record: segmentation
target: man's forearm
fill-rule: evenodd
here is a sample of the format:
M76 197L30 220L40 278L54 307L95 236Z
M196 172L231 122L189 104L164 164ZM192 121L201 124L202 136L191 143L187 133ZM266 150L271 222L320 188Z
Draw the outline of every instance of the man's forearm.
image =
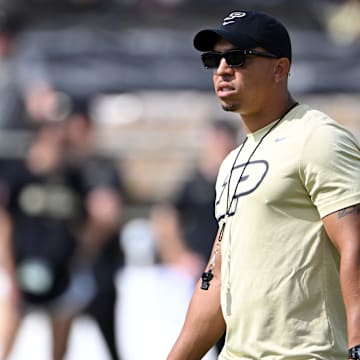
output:
M360 344L360 276L360 264L356 265L356 263L350 261L348 264L344 264L345 260L346 259L342 259L341 274L341 283L347 317L348 337L348 346L351 347Z
M332 242L339 252L340 256L340 279L342 294L345 306L347 320L348 346L351 347L360 343L360 252L360 204L357 204L326 216L323 220L327 234Z
M208 290L204 290L200 289L200 284L197 285L190 303L183 328L176 342L167 359L168 360L199 360L216 344L217 340L221 337L225 330L225 325L220 306L220 281L214 278Z

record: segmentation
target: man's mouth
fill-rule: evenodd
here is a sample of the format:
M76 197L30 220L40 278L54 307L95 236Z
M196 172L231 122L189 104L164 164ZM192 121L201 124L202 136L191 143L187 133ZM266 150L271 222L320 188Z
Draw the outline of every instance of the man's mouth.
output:
M235 92L235 88L228 83L220 83L217 87L216 92L219 97L224 97L230 95Z

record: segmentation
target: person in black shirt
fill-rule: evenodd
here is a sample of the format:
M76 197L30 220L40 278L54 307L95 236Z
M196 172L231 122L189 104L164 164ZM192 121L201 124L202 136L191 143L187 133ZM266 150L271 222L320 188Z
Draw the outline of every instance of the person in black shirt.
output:
M65 121L66 143L66 162L75 182L82 193L83 203L83 214L76 227L77 251L74 260L73 272L74 276L85 273L92 279L93 287L93 294L87 305L78 311L78 315L85 314L90 315L97 323L107 345L112 360L120 360L120 352L117 348L116 344L115 321L116 317L115 310L118 299L115 283L116 275L124 264L124 256L120 240L120 234L125 196L125 190L118 167L113 159L99 154L94 147L95 127L93 120L88 111L87 101L77 100L74 104L73 110Z
M218 119L210 123L202 135L199 162L197 166L187 179L183 182L172 203L157 205L152 209L151 216L154 227L157 246L161 248L161 257L160 261L172 264L180 268L184 272L193 277L194 283L199 278L210 255L214 237L219 229L214 214L215 192L215 183L219 167L222 161L229 152L236 147L239 133L239 128L229 120ZM222 347L223 340L222 338L217 345L218 350Z
M115 308L117 297L115 278L124 261L119 239L119 233L123 204L123 186L118 172L111 159L98 156L93 150L91 140L93 127L86 114L72 113L66 120L42 124L37 131L25 159L0 159L0 234L1 238L0 281L3 277L9 285L7 292L0 297L0 348L4 349L0 359L9 355L20 322L24 314L35 307L46 311L52 321L53 349L53 360L63 359L67 348L67 342L74 319L81 314L90 315L97 323L106 343L111 359L121 359L116 346L115 321Z
M163 247L170 246L178 249L173 261L186 263L189 271L193 271L194 280L198 278L211 252L213 236L217 231L217 224L214 214L215 191L214 187L219 166L226 155L235 148L238 140L239 128L229 120L218 119L211 122L202 135L199 158L197 165L187 178L182 182L173 199L164 204L156 205L152 210L152 219L155 225L156 241Z
M18 159L1 159L0 164L0 219L1 255L0 270L2 279L7 285L0 297L0 324L1 358L5 358L9 353L23 314L35 307L44 308L51 318L54 331L54 349L58 348L57 344L62 342L63 319L60 315L60 309L57 305L57 301L68 289L70 282L70 264L77 245L72 230L74 222L80 212L81 197L71 177L65 170L63 154L64 144L64 132L61 124L53 123L41 126L37 131L25 157ZM54 350L54 359L62 359L61 355Z

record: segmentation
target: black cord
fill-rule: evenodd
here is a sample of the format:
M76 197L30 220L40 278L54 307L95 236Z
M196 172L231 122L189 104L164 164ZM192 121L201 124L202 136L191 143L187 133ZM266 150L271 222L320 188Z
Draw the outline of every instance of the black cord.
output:
M231 168L227 185L227 189L226 210L225 219L228 216L239 185L242 179L244 173L253 156L263 141L267 136L284 118L292 109L298 105L296 101L269 129L262 137L253 150L247 160L243 168L238 181L235 187L234 193L229 204L230 196L230 188L231 178L236 165L236 163L248 139L247 136L238 151L234 161ZM202 279L201 289L208 290L211 281L213 277L212 270L215 265L216 256L219 250L219 243L222 241L226 223L226 220L221 227L217 243L214 253L212 257L213 259L211 262L207 271L203 272L201 279Z

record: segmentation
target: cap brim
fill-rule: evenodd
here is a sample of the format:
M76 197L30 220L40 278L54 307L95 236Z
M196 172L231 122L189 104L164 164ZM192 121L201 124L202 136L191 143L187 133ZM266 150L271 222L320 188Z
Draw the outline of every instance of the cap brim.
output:
M200 51L212 51L216 42L221 38L222 38L231 43L235 46L241 49L247 49L256 47L257 45L256 41L246 34L241 34L237 33L235 37L233 33L222 29L206 29L199 32L195 35L193 43L195 48Z

